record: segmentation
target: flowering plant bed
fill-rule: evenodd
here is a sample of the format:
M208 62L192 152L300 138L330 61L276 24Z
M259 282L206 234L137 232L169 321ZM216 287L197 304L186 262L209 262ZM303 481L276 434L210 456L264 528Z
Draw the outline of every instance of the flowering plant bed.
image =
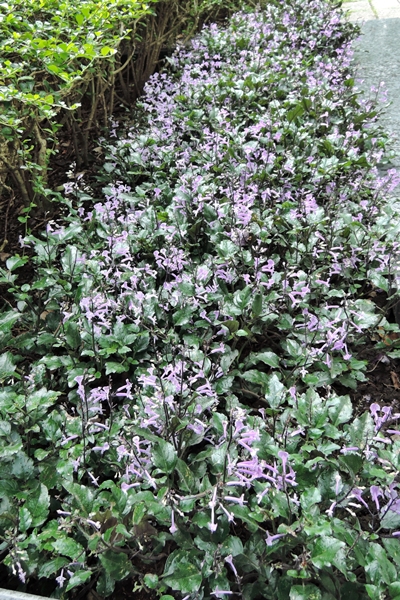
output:
M376 122L378 98L362 99L352 77L350 44L358 29L340 21L340 9L328 1L294 0L289 4L273 1L264 12L238 13L226 28L206 27L189 49L177 49L169 71L153 76L137 109L136 125L125 131L114 128L112 142L103 142L108 157L100 176L105 194L98 198L87 180L72 174L63 201L69 215L62 224L49 224L44 235L27 235L21 244L34 247L35 281L19 286L17 272L27 259L24 255L9 258L0 275L17 302L0 315L3 352L0 364L1 515L0 530L4 563L23 581L41 579L55 597L73 598L74 590L94 588L101 597L113 596L116 582L134 577L136 590L151 590L163 599L256 598L395 598L400 596L400 527L398 409L371 396L368 408L353 405L349 394L366 380L367 361L357 355L367 342L390 361L398 358L397 324L388 322L393 266L398 257L399 203L392 193L399 180L394 170L379 178L376 167L384 158L386 138Z

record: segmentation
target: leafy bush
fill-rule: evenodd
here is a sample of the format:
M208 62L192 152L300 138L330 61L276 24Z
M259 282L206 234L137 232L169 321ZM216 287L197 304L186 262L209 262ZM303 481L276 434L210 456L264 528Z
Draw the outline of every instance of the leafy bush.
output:
M189 0L183 4L173 0L128 1L98 2L85 0L77 5L69 0L62 2L30 0L27 4L14 0L2 4L2 14L0 18L0 103L0 190L17 189L27 208L34 202L46 204L43 199L52 197L48 184L49 157L58 150L58 132L64 125L68 130L68 136L74 147L75 161L78 167L88 162L90 139L99 134L101 125L106 128L117 103L130 107L132 103L141 93L144 83L154 71L162 48L171 46L182 31L188 36L193 35L199 21L219 13L221 0L204 0L199 3Z
M61 125L59 112L63 112L71 130L77 156L87 157L88 139L98 112L98 106L102 101L107 123L107 108L112 110L113 102L105 102L110 86L113 93L116 70L115 60L121 41L134 36L136 23L151 11L146 3L121 0L106 2L83 1L78 6L69 0L62 3L52 1L42 2L32 0L26 4L16 1L2 4L2 16L0 20L1 79L0 98L2 105L0 116L1 131L0 146L0 157L2 164L1 184L6 185L7 177L11 175L27 207L39 191L47 186L47 170L49 154L55 150L56 135ZM90 99L88 116L82 114L81 101L84 96ZM79 136L79 126L88 130Z
M376 101L362 100L351 76L351 42L357 30L340 22L340 11L329 2L295 0L288 5L277 2L254 14L238 13L226 28L207 26L188 48L177 49L170 72L153 75L141 102L142 124L126 131L116 130L104 169L104 198L95 198L87 181L72 178L65 186L69 216L63 224L50 224L42 236L29 235L20 243L34 246L36 279L19 287L16 271L27 259L15 255L0 273L17 303L3 312L0 323L3 353L0 365L1 525L3 560L23 581L36 577L57 582L58 598L82 583L95 586L100 596L111 596L116 582L133 575L143 587L169 598L204 599L233 595L243 598L395 598L400 595L399 508L397 473L399 468L398 413L373 401L368 412L357 414L348 395L337 394L338 384L353 390L365 377L366 362L357 359L357 351L377 328L397 331L371 299L371 291L391 292L391 273L398 252L399 202L386 199L400 179L395 172L376 177L386 141L376 122Z

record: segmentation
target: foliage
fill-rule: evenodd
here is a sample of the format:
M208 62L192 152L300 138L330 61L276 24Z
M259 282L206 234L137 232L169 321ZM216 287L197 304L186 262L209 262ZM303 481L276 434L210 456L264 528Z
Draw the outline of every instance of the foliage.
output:
M33 246L36 276L32 284L17 285L17 270L26 260L25 255L9 258L0 275L17 302L1 314L0 467L0 535L4 561L24 582L33 577L53 580L59 598L81 584L92 585L104 597L112 595L116 581L134 575L142 586L168 598L204 599L234 595L248 600L259 598L397 598L400 594L400 502L396 475L399 469L398 413L372 399L369 412L357 414L348 395L337 393L338 385L352 390L365 378L366 363L357 359L357 348L377 330L397 330L374 303L370 292L391 294L391 273L398 249L399 201L387 198L399 180L395 172L376 176L387 140L376 124L377 101L362 99L351 75L351 42L357 30L340 22L340 11L328 1L294 0L288 5L276 1L261 12L236 14L226 29L210 25L186 48L179 48L171 61L171 73L154 74L141 101L142 124L125 131L116 129L103 174L104 198L95 198L87 181L73 178L65 186L68 216L62 224L49 224L43 236L28 235L20 244Z
M184 5L175 0L149 1L116 0L112 2L85 0L78 5L70 0L62 2L30 0L27 4L14 0L2 3L0 21L0 103L0 189L8 190L17 189L27 208L31 203L53 197L48 185L49 157L58 150L60 128L66 128L75 153L75 161L78 167L88 162L90 139L99 134L100 126L106 127L118 101L129 107L140 94L145 82L154 71L162 48L174 44L177 36L183 29L186 37L193 34L199 22L217 14L221 4L220 0L187 1Z
M7 175L11 175L27 206L47 185L47 171L49 156L55 149L57 133L61 125L60 112L64 115L73 133L75 145L81 144L80 154L87 154L87 140L97 115L97 107L107 89L111 86L113 92L115 74L117 70L115 59L121 41L134 35L136 22L149 13L149 5L140 1L136 2L117 0L113 2L96 2L85 0L78 5L68 0L62 3L51 1L45 2L34 0L24 4L17 0L2 4L2 15L0 21L0 47L2 59L0 65L0 97L2 109L0 116L1 131L0 146L0 157L2 164L2 184L6 183ZM82 116L81 101L85 95L90 97L89 115ZM77 131L79 124L87 127L87 135L78 136Z

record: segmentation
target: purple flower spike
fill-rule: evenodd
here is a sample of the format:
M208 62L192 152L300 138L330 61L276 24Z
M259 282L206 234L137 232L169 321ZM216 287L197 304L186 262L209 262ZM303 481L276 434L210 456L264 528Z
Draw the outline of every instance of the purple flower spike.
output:
M175 523L175 517L174 510L172 510L171 517L171 526L169 529L169 530L171 534L175 534L178 530L178 529Z
M353 497L357 499L360 502L367 508L369 507L362 497L362 490L358 489L359 488L354 488L351 493L351 497Z
M232 570L236 578L238 575L238 573L235 566L233 562L233 558L232 555L230 555L225 558L225 562L228 563Z
M280 451L278 452L278 456L282 461L282 466L283 474L286 474L286 468L287 462L289 455L286 451Z
M383 497L383 493L381 489L377 486L370 486L370 491L372 499L375 503L377 510L381 509L380 508L379 497Z

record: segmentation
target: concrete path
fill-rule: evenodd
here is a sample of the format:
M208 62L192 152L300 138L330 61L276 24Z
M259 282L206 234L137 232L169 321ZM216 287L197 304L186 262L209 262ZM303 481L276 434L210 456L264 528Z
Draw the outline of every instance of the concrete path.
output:
M366 20L385 19L400 18L400 0L344 0L343 9L350 9L350 16L349 20L352 21L361 22Z
M400 169L400 0L344 0L343 9L349 11L348 17L349 21L360 23L362 35L354 44L355 53L354 60L357 70L357 76L364 82L358 86L368 95L372 95L371 88L378 88L382 82L387 92L387 101L391 103L385 110L380 121L383 127L393 138L393 149L396 155L391 165L385 168L395 166Z

